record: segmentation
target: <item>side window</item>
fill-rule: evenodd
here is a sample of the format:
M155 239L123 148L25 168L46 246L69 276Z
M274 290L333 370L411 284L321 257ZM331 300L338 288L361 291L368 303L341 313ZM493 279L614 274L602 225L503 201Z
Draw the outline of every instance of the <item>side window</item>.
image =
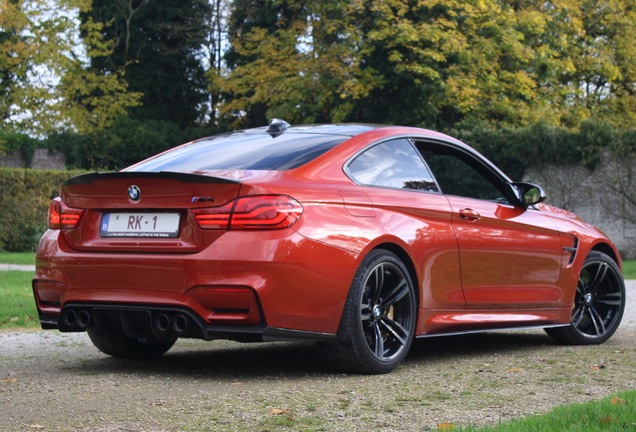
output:
M430 172L424 163L419 153L408 139L397 139L377 144L355 158L347 167L349 175L358 183L365 185L439 192L436 184Z
M441 144L418 142L417 147L431 170L443 194L486 200L499 201L504 199L505 194L502 183L496 179L493 173L480 163L481 162L470 155L458 149Z

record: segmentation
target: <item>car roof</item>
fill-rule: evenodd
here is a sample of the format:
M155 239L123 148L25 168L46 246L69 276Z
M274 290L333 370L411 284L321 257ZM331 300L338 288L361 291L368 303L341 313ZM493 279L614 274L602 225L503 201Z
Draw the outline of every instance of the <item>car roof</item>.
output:
M339 135L352 137L373 129L386 128L387 125L359 123L341 123L339 124L315 124L291 125L279 131L273 132L267 132L272 126L265 126L228 132L226 135L263 133L292 134L300 133L303 134L316 134Z

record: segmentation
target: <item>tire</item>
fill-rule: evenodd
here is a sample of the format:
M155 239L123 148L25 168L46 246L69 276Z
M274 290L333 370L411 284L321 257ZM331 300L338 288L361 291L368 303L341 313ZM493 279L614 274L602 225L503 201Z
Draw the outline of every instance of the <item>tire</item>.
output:
M622 318L625 307L625 289L623 277L617 264L607 255L593 250L587 257L583 265L579 278L574 300L570 325L565 327L549 328L545 330L549 336L561 343L572 345L586 345L601 344L610 338L616 331Z
M409 273L402 261L394 254L386 250L378 249L371 252L362 262L352 283L344 308L336 339L323 346L322 354L330 363L338 369L356 373L379 374L391 372L400 365L408 353L413 340L417 316L417 302L414 286Z
M99 350L108 355L115 357L133 359L146 359L159 357L169 350L176 342L177 338L165 341L161 341L151 337L140 339L131 338L122 333L118 333L104 329L98 329L95 327L88 327L87 332L92 342Z

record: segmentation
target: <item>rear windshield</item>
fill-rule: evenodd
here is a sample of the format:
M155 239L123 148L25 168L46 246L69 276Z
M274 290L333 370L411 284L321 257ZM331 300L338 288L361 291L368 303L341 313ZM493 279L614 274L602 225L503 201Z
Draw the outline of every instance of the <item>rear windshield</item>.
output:
M152 172L165 171L190 172L195 171L226 170L286 170L296 168L312 160L332 148L350 138L349 136L325 134L295 133L285 133L275 137L265 133L242 133L238 132L199 140L174 149L139 164L127 171L148 171Z

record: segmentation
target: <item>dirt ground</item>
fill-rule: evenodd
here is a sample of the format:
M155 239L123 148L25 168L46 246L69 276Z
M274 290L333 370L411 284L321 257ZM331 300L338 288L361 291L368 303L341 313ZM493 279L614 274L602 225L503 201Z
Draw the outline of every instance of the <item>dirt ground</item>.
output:
M392 374L377 376L337 374L330 371L321 363L312 344L294 343L241 344L223 341L212 342L181 340L162 358L152 361L125 361L107 357L94 348L85 334L62 334L56 331L0 332L0 431L7 431L303 431L418 431L437 430L440 424L469 425L491 424L546 411L557 405L599 399L636 386L636 281L628 284L628 308L621 327L611 340L600 346L568 347L556 345L541 331L501 332L417 340L406 362Z

